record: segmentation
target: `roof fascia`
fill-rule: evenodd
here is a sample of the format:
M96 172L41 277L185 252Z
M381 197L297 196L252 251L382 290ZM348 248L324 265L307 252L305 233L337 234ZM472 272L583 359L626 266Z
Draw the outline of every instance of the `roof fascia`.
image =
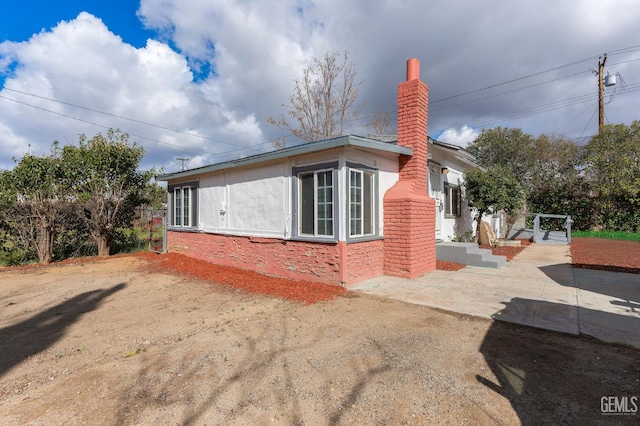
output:
M216 171L245 166L276 160L309 154L342 147L356 147L368 150L385 152L397 154L413 156L413 151L411 148L395 145L353 135L349 135L311 143L306 143L292 147L286 148L271 152L201 167L184 171L160 175L156 176L156 181L166 181L193 176Z

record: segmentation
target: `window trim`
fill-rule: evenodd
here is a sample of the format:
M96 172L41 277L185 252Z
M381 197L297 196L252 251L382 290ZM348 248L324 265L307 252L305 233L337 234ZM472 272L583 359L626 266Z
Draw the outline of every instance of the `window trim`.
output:
M346 189L346 228L345 233L347 242L374 240L379 238L379 192L379 173L377 168L365 165L351 162L347 162L345 187ZM351 235L351 171L361 172L363 177L368 174L372 178L371 193L371 222L372 232L367 234L363 233L355 235ZM364 191L361 196L364 200ZM364 227L364 215L362 218Z
M445 213L445 218L457 218L461 217L462 211L462 191L460 185L454 185L446 182L444 183ZM458 193L456 209L453 213L453 205L452 201L453 199L452 192L455 191Z
M175 229L193 229L198 227L198 216L199 204L198 189L199 187L198 182L185 182L167 186L168 196L168 214L169 212L168 228ZM176 207L176 191L180 190L182 194L180 199L184 201L184 190L189 188L189 199L188 214L189 222L187 226L183 224L179 225L175 225L176 213L175 209ZM181 212L184 216L184 207Z
M322 163L306 166L292 167L292 225L291 230L292 238L311 241L334 242L338 241L339 237L339 190L338 161L332 162ZM317 200L315 200L315 196L317 189L317 173L332 172L332 219L333 231L332 235L321 235L317 234ZM314 235L302 233L301 210L301 187L302 183L299 175L313 173L314 179Z

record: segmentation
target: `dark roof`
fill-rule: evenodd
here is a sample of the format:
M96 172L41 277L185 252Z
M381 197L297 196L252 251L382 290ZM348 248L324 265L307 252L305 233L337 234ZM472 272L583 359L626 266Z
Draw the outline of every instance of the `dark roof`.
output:
M373 134L369 134L368 133L367 138L376 140L387 143L397 144L397 135L383 135Z
M280 159L308 154L341 147L357 147L372 151L384 152L407 155L413 155L413 149L404 147L374 139L351 135L347 135L311 143L307 143L270 152L243 158L173 173L160 175L156 177L156 181L166 181L179 178L193 176L204 173L250 165Z
M471 165L478 167L477 163L477 159L468 151L464 148L460 146L436 140L428 136L428 140L430 144L443 148L447 150L455 151L456 153L455 157L464 162ZM385 143L397 145L397 135L367 135L368 138L377 140Z

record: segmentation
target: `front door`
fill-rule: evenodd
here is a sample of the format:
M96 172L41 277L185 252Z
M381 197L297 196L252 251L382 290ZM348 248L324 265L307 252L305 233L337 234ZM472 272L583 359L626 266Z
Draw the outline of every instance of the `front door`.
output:
M435 237L437 241L442 240L442 228L444 204L440 169L440 166L436 164L432 164L429 168L429 178L430 196L435 202L435 212L436 224Z

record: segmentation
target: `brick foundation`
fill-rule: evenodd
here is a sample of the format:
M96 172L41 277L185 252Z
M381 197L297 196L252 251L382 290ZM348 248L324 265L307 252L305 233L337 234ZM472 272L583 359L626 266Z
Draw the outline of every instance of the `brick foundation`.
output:
M346 278L344 282L348 285L355 284L384 274L383 266L384 264L384 240L376 240L374 241L362 242L345 244L346 248L346 261L345 266Z
M334 284L342 284L351 285L382 274L383 244L382 240L350 244L341 243L321 243L294 241L266 238L246 237L194 232L184 232L168 231L168 250L180 253L216 264L251 270L276 276ZM346 262L342 263L342 272L340 266L341 253Z

